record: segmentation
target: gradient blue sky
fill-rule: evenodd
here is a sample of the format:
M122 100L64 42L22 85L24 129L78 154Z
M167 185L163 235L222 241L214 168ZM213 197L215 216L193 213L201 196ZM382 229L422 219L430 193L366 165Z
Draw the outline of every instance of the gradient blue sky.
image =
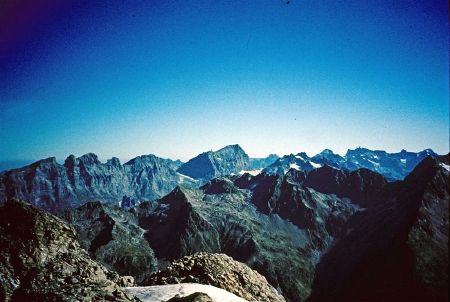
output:
M150 153L165 157L187 159L203 151L238 143L252 156L264 156L270 153L286 154L302 151L314 154L328 147L340 153L358 146L391 151L432 149L443 154L449 151L448 5L446 0L424 1L405 0L357 1L322 0L258 1L95 1L7 0L0 5L0 160L37 159L52 156L63 159L70 154L96 153L103 159L115 156L123 159Z

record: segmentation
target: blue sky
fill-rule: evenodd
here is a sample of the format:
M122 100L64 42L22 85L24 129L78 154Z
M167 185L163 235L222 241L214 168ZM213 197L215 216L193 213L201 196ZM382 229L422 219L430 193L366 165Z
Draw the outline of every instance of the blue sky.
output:
M314 154L328 147L340 153L358 146L390 151L431 149L444 154L449 150L448 6L445 0L424 1L396 0L369 1L293 0L288 4L284 1L106 1L100 4L92 1L58 1L44 0L38 5L32 1L9 1L0 12L0 160L37 159L52 156L63 159L70 154L96 153L104 159L114 156L125 159L150 153L165 157L187 159L203 151L238 143L252 156L264 156L270 153L286 154L302 151Z

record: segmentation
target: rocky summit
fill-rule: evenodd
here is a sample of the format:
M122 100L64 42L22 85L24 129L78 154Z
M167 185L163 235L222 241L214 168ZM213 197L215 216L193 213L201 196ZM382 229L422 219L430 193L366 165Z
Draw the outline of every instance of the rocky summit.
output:
M212 285L226 290L249 301L255 301L278 302L285 301L283 297L270 285L269 285L264 277L247 266L234 260L229 256L222 254L198 253L187 256L175 261L163 271L159 271L146 280L147 285L153 285L170 284L191 282Z

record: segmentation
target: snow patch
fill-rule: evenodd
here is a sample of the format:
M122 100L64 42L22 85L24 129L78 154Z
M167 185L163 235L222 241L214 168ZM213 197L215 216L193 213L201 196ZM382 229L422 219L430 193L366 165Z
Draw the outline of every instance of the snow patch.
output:
M217 302L247 302L247 301L225 290L213 286L194 283L182 283L180 284L151 286L141 287L129 287L123 288L125 292L135 296L144 302L157 302L166 301L177 295L182 297L187 296L196 292L200 292L205 293Z
M291 163L289 166L289 167L294 169L300 171L300 167L295 163Z
M322 165L317 163L311 162L309 163L314 167L312 168L317 168L315 169L322 167Z
M406 159L400 159L401 163L406 164Z
M447 170L449 173L450 171L450 165L447 165L443 163L440 163L440 166Z
M257 169L255 170L242 170L238 173L241 175L247 173L253 176L255 176L261 173L262 169Z
M303 161L304 161L306 160L302 157L298 155L297 155L294 157Z
M177 173L179 178L181 182L184 182L186 180L192 181L196 182L194 181L196 180L186 175L176 172Z

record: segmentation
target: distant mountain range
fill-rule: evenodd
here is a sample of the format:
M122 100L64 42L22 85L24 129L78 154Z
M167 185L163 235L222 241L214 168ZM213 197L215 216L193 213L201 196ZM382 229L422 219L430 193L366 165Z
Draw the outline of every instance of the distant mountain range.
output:
M411 152L404 150L398 153L389 153L379 150L374 151L364 148L359 148L352 150L348 150L345 156L341 156L332 152L331 150L327 149L310 158L306 153L302 152L296 155L292 154L280 158L271 165L263 170L268 173L285 173L291 168L307 171L326 165L344 170L353 171L362 168L368 169L378 173L384 176L389 180L401 180L413 170L417 164L421 162L425 157L430 156L436 157L437 155L433 150L427 149L417 153Z
M58 211L65 208L76 207L89 201L96 200L104 202L120 203L123 207L130 207L143 201L156 199L164 196L180 184L195 188L214 178L230 175L240 175L246 173L254 175L261 173L283 175L291 169L308 172L324 166L329 166L344 171L355 171L362 168L376 172L386 177L389 181L403 179L422 160L428 156L438 156L430 149L417 153L403 151L396 153L388 153L384 151L373 151L362 148L351 150L343 157L334 153L330 150L326 150L312 157L303 152L279 157L271 154L266 158L250 158L239 145L229 145L217 151L209 151L201 154L184 163L151 155L145 155L134 158L122 165L117 157L110 159L105 163L100 162L95 154L90 153L77 158L71 154L62 165L57 163L55 158L47 158L21 168L0 172L0 204L9 198L17 198L51 211Z
M152 155L139 156L122 165L116 157L102 164L93 153L78 157L70 156L60 165L52 158L0 174L0 192L3 204L0 208L0 247L0 277L0 294L17 302L41 292L46 298L60 295L60 287L68 297L93 297L114 301L127 301L131 299L123 291L144 296L152 287L120 289L135 280L141 286L168 285L188 281L222 288L244 299L267 301L448 301L449 155L437 156L430 149L417 153L403 152L392 154L364 149L349 150L344 158L327 150L313 157L302 154L251 160L237 144L219 150L203 153L184 164ZM401 173L415 163L416 167L402 180L393 181L379 173ZM56 214L59 219L36 208L13 198L18 198ZM405 164L404 170L397 170L399 163ZM369 167L355 167L366 163Z

